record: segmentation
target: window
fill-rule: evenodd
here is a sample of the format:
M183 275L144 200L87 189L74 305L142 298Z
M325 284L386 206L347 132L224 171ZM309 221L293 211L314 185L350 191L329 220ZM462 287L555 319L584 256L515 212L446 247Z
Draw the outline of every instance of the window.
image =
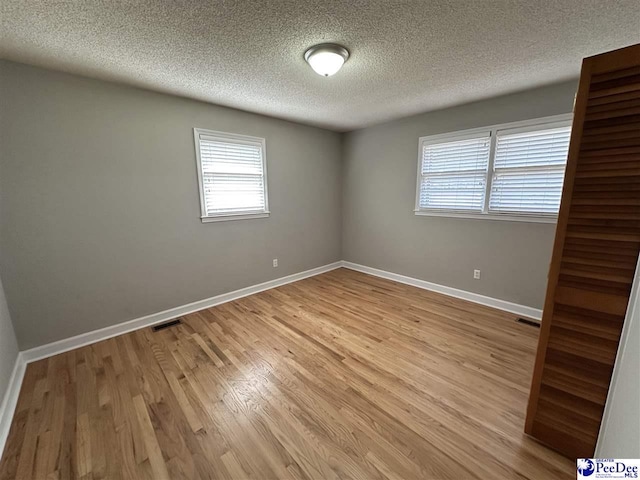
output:
M563 126L558 128L511 130L498 131L493 176L489 206L489 212L514 212L556 215L559 209L570 136L570 126Z
M420 215L465 216L499 219L546 221L555 221L559 209L570 137L570 116L557 117L497 126L457 133L421 138L415 214Z
M240 135L205 130L195 128L194 132L197 160L201 207L201 217L203 222L263 217L269 216L268 206L265 153L265 139Z
M483 134L441 143L423 143L422 154L421 182L419 194L419 208L425 208L461 210L482 212L486 186L486 174L488 166L490 143L490 133Z

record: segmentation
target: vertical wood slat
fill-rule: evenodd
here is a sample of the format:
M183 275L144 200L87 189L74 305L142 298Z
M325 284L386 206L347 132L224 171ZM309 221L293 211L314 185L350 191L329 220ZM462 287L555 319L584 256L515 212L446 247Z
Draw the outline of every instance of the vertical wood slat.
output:
M571 141L542 322L525 426L525 432L567 456L577 458L593 456L633 280L633 274L640 250L640 110L640 44L584 59L575 107Z

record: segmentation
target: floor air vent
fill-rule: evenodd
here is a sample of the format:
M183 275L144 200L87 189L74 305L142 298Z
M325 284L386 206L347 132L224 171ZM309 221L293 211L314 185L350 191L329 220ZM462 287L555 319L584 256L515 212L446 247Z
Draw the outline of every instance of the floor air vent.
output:
M177 325L181 324L181 320L179 319L175 319L170 321L153 326L152 329L155 332L171 327Z
M523 318L518 318L517 321L524 324L539 328L540 327L540 323L532 320L530 320Z

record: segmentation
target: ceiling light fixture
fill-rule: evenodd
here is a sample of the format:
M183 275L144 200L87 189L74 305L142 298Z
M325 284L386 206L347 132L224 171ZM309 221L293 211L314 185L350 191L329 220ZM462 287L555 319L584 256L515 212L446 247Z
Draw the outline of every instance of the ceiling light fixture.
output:
M323 76L331 76L338 72L349 57L349 53L347 49L339 45L326 43L317 45L311 47L305 52L304 57L307 62L316 73Z

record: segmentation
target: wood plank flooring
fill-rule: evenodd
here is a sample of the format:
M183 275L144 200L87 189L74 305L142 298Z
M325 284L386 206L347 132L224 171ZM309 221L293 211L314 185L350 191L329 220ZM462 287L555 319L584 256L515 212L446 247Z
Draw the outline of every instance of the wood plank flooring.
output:
M0 463L0 479L210 479L456 479L575 479L574 463L522 434L538 329L517 323L511 314L344 269L340 269L183 317L181 325L157 332L147 328L28 365L5 453Z

